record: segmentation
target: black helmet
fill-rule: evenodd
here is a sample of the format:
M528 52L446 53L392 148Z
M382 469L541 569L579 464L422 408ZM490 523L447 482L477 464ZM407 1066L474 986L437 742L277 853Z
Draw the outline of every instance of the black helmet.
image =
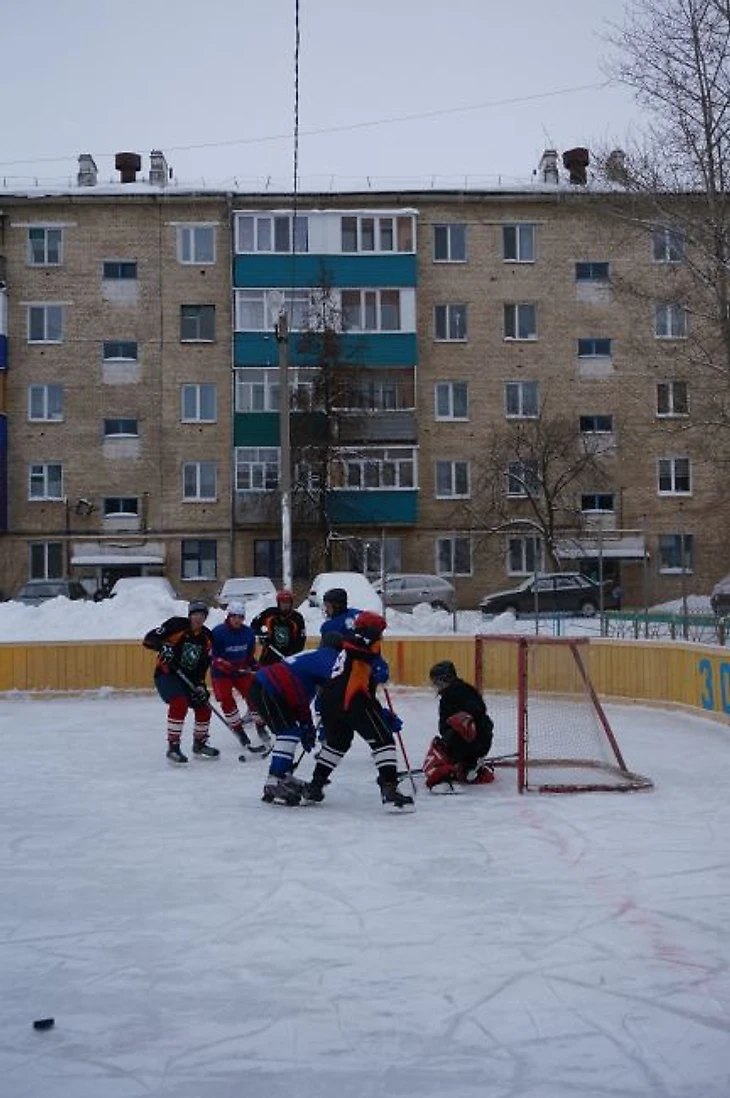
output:
M348 606L348 598L347 591L342 588L333 588L326 591L322 597L322 604L324 605L328 603L332 606L333 614L344 612Z
M332 648L340 651L343 645L343 634L334 630L330 630L321 635L319 646L321 648Z
M442 660L433 665L429 672L429 677L434 686L438 689L443 689L457 678L457 673L454 663L449 660Z
M209 612L209 608L205 602L201 600L192 600L188 606L188 616L197 612L203 613L207 616Z

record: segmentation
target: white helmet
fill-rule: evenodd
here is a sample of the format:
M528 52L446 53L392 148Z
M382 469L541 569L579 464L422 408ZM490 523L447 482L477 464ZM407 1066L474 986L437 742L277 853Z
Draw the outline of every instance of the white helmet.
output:
M227 604L227 616L235 615L245 617L245 605L243 602L235 600Z

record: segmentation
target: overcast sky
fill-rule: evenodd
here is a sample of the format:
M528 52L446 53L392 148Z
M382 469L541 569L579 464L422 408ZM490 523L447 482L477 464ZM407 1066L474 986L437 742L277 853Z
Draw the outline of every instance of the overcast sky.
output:
M611 52L605 38L610 23L621 24L625 0L451 0L437 5L418 0L300 0L300 184L302 189L388 183L397 179L424 186L435 176L440 185L457 185L466 176L488 183L529 179L544 148L625 144L641 119L628 89L606 85L600 61ZM3 140L0 150L0 185L25 185L33 176L47 183L74 179L79 152L93 153L103 179L114 177L113 153L162 148L180 181L247 188L269 178L285 183L293 178L295 0L4 0L0 89L4 105Z

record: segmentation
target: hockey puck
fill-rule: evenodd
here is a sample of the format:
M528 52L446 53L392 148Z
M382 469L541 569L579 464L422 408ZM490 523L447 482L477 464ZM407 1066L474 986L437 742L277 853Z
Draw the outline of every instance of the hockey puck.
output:
M33 1029L40 1031L51 1029L55 1024L55 1019L51 1017L52 1018L46 1018L34 1020L33 1025Z

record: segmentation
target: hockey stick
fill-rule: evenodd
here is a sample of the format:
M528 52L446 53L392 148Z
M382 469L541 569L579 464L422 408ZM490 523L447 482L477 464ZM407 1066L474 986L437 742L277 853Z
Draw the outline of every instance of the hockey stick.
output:
M413 774L403 740L400 729L395 732L406 767L406 773L408 774L414 795L417 795L417 789ZM384 686L384 694L388 708L393 717L396 716L388 689Z
M171 665L171 671L186 688L190 692L196 690L198 685L205 685L203 684L196 684L176 665ZM213 714L223 723L240 744L241 742L239 737L224 716L210 700L210 694L209 692L205 703L210 709Z

